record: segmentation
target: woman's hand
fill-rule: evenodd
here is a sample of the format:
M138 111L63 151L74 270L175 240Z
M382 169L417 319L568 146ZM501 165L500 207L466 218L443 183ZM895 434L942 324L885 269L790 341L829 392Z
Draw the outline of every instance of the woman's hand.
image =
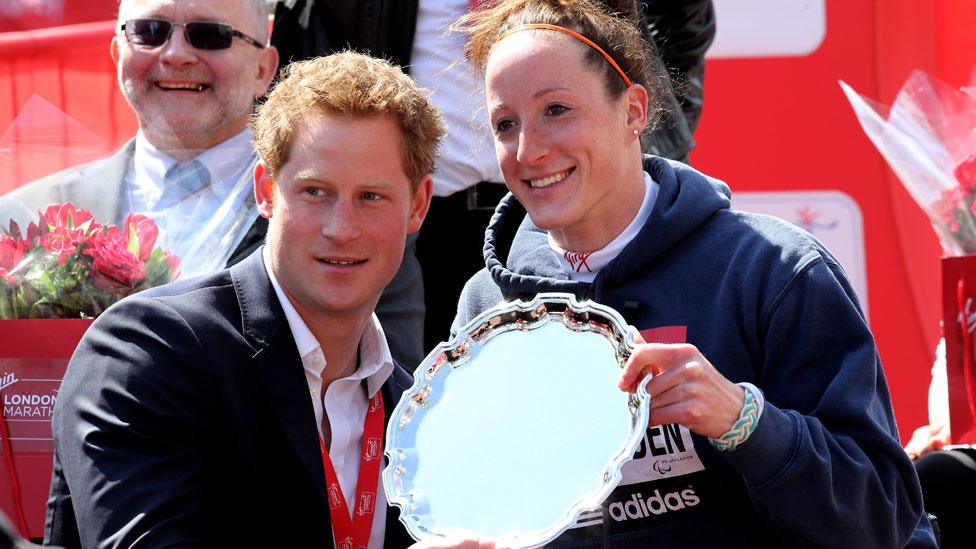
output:
M710 363L692 344L644 344L642 338L625 366L618 385L622 390L633 392L648 372L654 375L647 386L647 392L651 395L650 408L650 425L678 423L698 434L717 439L730 430L739 417L745 396L744 389L725 378Z
M913 462L914 461L931 452L939 450L945 445L949 443L950 431L946 425L925 425L915 430L909 442L905 447L905 451Z

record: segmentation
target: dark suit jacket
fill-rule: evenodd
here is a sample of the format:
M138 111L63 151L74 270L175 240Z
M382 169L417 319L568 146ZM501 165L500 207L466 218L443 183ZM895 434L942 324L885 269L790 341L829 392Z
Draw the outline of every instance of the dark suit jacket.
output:
M67 169L34 181L0 197L0 225L6 227L9 219L17 220L23 231L28 223L37 219L37 212L52 203L71 202L90 211L100 223L120 223L127 214L123 185L129 163L135 148L134 138L110 157ZM266 231L267 221L259 217L252 225L227 262L228 266L235 264L247 256L263 243L263 238ZM244 177L253 178L253 169L246 171ZM252 169L256 160L255 156L251 161Z
M148 290L118 302L92 324L69 363L54 411L55 464L46 524L46 542L67 546L233 546L330 547L330 520L316 426L301 359L258 251L229 270ZM413 378L398 366L382 390L388 416ZM391 548L411 543L398 521L399 511L389 508L385 544Z

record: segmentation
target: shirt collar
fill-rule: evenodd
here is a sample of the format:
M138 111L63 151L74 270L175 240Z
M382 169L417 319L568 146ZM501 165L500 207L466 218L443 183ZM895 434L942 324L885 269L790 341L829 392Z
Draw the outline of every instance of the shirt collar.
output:
M390 376L394 368L392 356L382 328L374 312L359 342L359 363L356 371L345 379L366 380L368 397L372 398ZM300 356L304 360L306 356L322 347L300 316L280 285L269 264L267 248L265 248L264 266L283 310Z
M210 174L211 187L216 194L223 196L234 186L242 169L250 164L250 158L253 153L252 136L250 129L245 130L218 144L201 152L195 158L207 168ZM134 165L137 171L138 181L152 181L156 187L161 188L166 171L178 162L170 156L153 145L140 130L137 134L134 155Z

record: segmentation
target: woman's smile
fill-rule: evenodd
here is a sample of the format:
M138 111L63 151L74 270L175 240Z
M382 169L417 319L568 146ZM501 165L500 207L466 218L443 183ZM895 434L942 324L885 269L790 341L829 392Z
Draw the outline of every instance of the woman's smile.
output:
M566 178L576 169L574 167L551 175L539 178L525 180L527 184L533 188L544 188L556 183L563 181Z

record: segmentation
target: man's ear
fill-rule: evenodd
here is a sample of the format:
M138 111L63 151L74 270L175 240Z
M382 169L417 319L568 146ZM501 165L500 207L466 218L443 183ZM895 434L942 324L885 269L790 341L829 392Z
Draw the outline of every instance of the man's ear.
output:
M633 135L638 139L646 127L648 118L648 102L649 96L645 87L639 84L632 84L625 92L626 100L627 116L626 120L627 126L627 131ZM636 135L632 132L637 129Z
M258 208L259 215L267 219L271 219L273 208L273 200L275 183L269 171L262 162L258 162L255 168L254 179L254 189L255 197Z
M407 233L413 233L419 231L429 208L433 194L433 181L431 176L427 175L418 185L411 199L411 204L408 218Z
M120 43L119 45L120 38L118 35L114 35L110 43L110 55L116 67L118 66L120 54Z
M257 58L258 66L258 70L255 83L253 99L258 99L266 94L278 68L279 60L279 55L277 49L273 46L269 45L259 52Z

